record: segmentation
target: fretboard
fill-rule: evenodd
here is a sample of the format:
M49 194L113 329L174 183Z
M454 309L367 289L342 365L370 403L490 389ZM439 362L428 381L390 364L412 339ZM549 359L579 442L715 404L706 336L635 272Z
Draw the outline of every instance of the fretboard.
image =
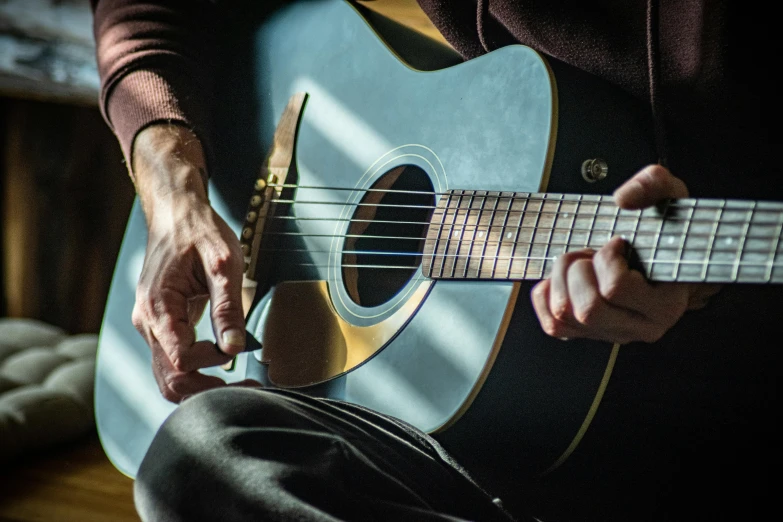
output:
M783 228L783 203L762 201L719 199L676 199L643 211L619 209L611 196L565 194L469 191L456 190L442 197L433 214L426 238L422 265L423 275L436 279L530 280L547 278L556 258L565 252L587 248L599 249L614 236L622 236L632 245L635 259L650 280L663 282L758 283L783 283L783 263L781 235Z

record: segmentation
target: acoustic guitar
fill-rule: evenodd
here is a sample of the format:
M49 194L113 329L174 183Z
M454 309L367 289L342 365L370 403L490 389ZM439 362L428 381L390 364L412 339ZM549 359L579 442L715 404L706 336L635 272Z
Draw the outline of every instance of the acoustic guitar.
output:
M533 283L547 276L556 256L570 250L602 246L611 236L624 235L634 246L640 268L652 281L780 283L783 273L779 259L783 204L757 201L682 199L642 211L620 211L608 194L640 168L656 161L648 110L624 93L521 45L507 46L465 63L448 48L340 0L294 1L270 14L234 43L248 50L226 65L218 106L215 163L210 182L211 202L241 238L246 257L247 330L262 348L239 355L230 366L202 370L230 382L254 377L267 385L353 402L405 420L423 430L466 445L512 440L534 473L546 472L567 458L589 426L610 376L618 347L599 342L565 343L542 333L526 295ZM107 455L119 470L133 478L155 432L176 406L163 399L152 375L150 351L130 320L146 242L144 217L137 202L132 210L114 274L100 335L95 392L97 428ZM200 338L214 339L208 316L196 327Z

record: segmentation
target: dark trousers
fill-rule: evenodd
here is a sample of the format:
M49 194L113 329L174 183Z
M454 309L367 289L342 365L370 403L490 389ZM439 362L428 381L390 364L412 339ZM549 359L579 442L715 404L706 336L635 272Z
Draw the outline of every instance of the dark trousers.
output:
M337 401L316 399L297 393L275 390L228 388L200 393L182 403L161 427L141 465L135 484L136 506L144 522L219 520L224 521L460 521L512 521L493 496L484 491L431 437L402 422L355 405Z

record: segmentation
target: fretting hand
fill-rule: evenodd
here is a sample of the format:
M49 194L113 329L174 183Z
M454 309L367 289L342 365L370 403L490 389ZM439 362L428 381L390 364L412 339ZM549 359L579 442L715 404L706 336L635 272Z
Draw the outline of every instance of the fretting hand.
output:
M549 278L538 283L531 292L532 302L542 328L548 335L562 339L583 338L622 343L637 341L655 342L675 324L687 310L702 307L719 289L720 285L675 283L649 283L642 273L629 267L627 254L630 246L623 238L615 237L597 251L590 249L569 252L557 258ZM643 209L666 199L688 197L688 191L684 183L660 165L652 165L643 169L616 190L613 196L617 205L624 209Z

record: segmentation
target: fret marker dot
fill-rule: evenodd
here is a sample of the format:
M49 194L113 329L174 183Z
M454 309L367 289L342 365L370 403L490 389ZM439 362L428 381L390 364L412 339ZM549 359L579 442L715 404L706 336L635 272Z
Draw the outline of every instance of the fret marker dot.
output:
M460 235L459 231L454 231L454 238L459 238L459 233Z
M511 239L512 237L512 233L510 232L508 232L506 236L508 238L506 239Z
M478 236L479 237L483 237L484 233L483 231L479 231Z
M675 240L673 236L671 236L667 239L667 243L671 245L672 244L674 244Z
M725 243L727 245L731 245L733 242L733 238L726 238Z

